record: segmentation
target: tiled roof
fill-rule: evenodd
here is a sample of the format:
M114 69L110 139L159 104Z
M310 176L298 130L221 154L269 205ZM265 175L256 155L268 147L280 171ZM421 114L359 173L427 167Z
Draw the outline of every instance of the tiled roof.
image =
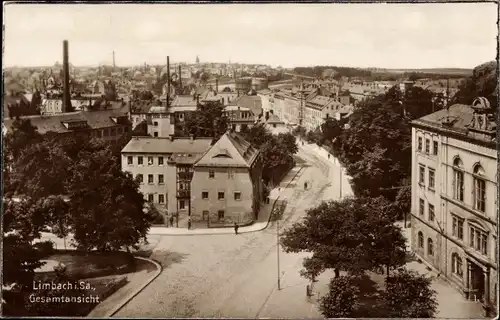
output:
M173 154L169 157L168 162L179 164L193 164L197 162L198 160L202 158L203 154L204 153L176 153L174 154Z
M134 137L129 142L122 150L122 153L164 153L168 154L179 153L188 154L203 153L209 149L212 141L212 138L197 138L192 140L189 138L176 138L172 140L168 138L150 137Z
M61 114L50 116L33 116L21 117L24 119L30 119L33 126L37 127L38 132L44 134L48 132L65 133L74 131L66 128L63 124L63 122L81 121L86 121L89 127L89 128L96 129L111 127L118 125L112 120L112 117L126 117L126 114L117 110L107 110L103 111L81 111ZM9 129L15 119L5 119L4 124L7 129Z
M265 122L268 123L273 124L284 123L284 122L280 120L280 119L277 115L273 114L270 113L269 115L269 119Z
M195 166L224 167L242 167L249 168L258 156L259 151L252 146L238 134L234 132L228 132L219 139L195 165Z

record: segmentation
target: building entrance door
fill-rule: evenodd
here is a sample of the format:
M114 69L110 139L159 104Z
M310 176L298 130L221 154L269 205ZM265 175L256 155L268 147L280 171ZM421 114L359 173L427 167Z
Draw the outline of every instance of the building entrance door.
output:
M478 300L482 302L484 301L485 285L485 276L483 271L480 267L473 263L471 263L471 299L474 300Z

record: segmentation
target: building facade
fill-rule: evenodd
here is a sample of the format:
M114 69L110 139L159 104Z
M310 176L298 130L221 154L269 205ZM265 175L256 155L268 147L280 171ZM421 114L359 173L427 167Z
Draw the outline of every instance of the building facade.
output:
M122 170L129 172L140 182L140 191L143 193L145 200L154 204L165 214L167 213L188 215L190 207L189 200L189 188L185 188L187 192L177 192L190 183L186 176L178 173L184 170L190 171L194 163L199 157L210 148L212 138L177 138L133 137L129 142L122 150Z
M481 301L486 308L490 308L496 304L498 288L497 264L498 254L497 221L499 205L497 195L498 189L496 137L496 123L487 99L477 98L472 105L453 105L448 110L444 109L414 121L412 131L412 198L411 211L412 219L411 248L419 257L437 270L468 299Z
M201 221L206 222L208 227L215 226L252 223L257 218L263 194L262 175L262 162L260 152L235 132L228 132L219 139L210 149L194 166L194 172L191 184L191 201L192 205L191 214L193 221Z

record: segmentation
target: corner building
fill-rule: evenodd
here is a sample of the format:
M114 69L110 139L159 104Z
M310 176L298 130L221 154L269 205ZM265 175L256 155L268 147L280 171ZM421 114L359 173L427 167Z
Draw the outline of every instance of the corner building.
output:
M411 244L412 250L424 261L433 267L468 299L481 301L486 309L496 306L498 287L497 264L498 254L497 218L498 214L498 193L496 124L492 109L485 98L476 98L471 106L458 104L413 121L412 126L412 167Z

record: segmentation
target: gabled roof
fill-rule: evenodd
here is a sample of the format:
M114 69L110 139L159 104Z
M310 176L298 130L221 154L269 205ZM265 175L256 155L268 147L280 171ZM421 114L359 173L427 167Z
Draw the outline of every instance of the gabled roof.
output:
M195 167L239 167L250 168L253 163L257 158L259 151L252 146L238 134L234 132L228 132L219 139L195 165Z

